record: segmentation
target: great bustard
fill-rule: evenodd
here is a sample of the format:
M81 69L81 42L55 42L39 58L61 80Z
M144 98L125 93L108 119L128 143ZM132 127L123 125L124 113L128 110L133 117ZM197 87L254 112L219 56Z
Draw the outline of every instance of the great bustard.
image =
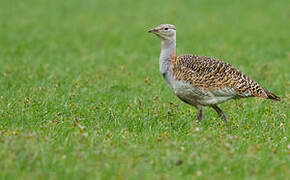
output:
M176 56L176 29L174 25L168 24L161 24L147 32L156 34L161 40L161 53L159 59L160 71L166 81L178 98L188 104L192 105L198 109L197 120L199 123L202 119L202 106L208 106L213 108L225 123L227 121L225 116L221 109L216 105L228 100L233 99L251 97L258 97L280 101L280 97L279 97L265 89L235 68L227 63L214 58L192 55L184 55Z

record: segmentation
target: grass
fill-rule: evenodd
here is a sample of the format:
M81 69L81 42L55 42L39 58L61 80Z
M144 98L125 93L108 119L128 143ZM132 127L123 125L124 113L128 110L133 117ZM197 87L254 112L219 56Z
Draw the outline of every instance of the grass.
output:
M256 0L232 1L228 0L212 1L208 0L188 1L112 1L41 0L15 1L1 0L0 5L0 161L0 179L7 179L196 179L286 179L290 177L289 107L290 65L290 6L287 0L268 1ZM205 108L203 121L199 125L194 122L196 110L178 100L169 89L159 73L158 60L160 48L160 41L145 31L161 23L174 23L178 29L177 40L177 53L192 53L220 58L240 69L262 85L283 98L281 103L253 98L227 102L221 105L230 122L226 126L212 109Z

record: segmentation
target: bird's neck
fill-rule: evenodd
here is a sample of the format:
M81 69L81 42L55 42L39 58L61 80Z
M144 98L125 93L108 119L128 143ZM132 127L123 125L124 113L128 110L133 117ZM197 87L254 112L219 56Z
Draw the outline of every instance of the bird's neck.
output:
M166 73L169 69L171 59L175 57L176 55L176 41L175 39L173 40L162 40L161 43L161 52L159 60L160 70L160 71L162 74Z

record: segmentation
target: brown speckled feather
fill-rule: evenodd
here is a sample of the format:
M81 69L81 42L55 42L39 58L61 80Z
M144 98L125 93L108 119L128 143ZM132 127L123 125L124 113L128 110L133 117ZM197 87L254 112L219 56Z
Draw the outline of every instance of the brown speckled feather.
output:
M216 59L203 56L187 55L183 55L179 56L171 56L171 69L174 79L178 81L181 80L188 82L194 87L208 91L213 91L222 89L226 89L231 90L229 95L232 95L238 97L247 97L252 96L272 99L279 100L279 97L276 96L263 88L257 83L252 80L247 76L242 73L237 69L233 67L227 63Z

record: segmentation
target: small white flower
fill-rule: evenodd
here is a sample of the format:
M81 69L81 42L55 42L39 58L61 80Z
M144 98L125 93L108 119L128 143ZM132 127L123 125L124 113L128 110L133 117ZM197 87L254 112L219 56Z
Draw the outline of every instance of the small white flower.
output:
M201 176L202 174L202 173L199 169L197 172L197 176Z
M280 127L283 127L285 125L282 123L280 123Z
M200 128L196 127L195 130L195 132L199 132L200 130Z

